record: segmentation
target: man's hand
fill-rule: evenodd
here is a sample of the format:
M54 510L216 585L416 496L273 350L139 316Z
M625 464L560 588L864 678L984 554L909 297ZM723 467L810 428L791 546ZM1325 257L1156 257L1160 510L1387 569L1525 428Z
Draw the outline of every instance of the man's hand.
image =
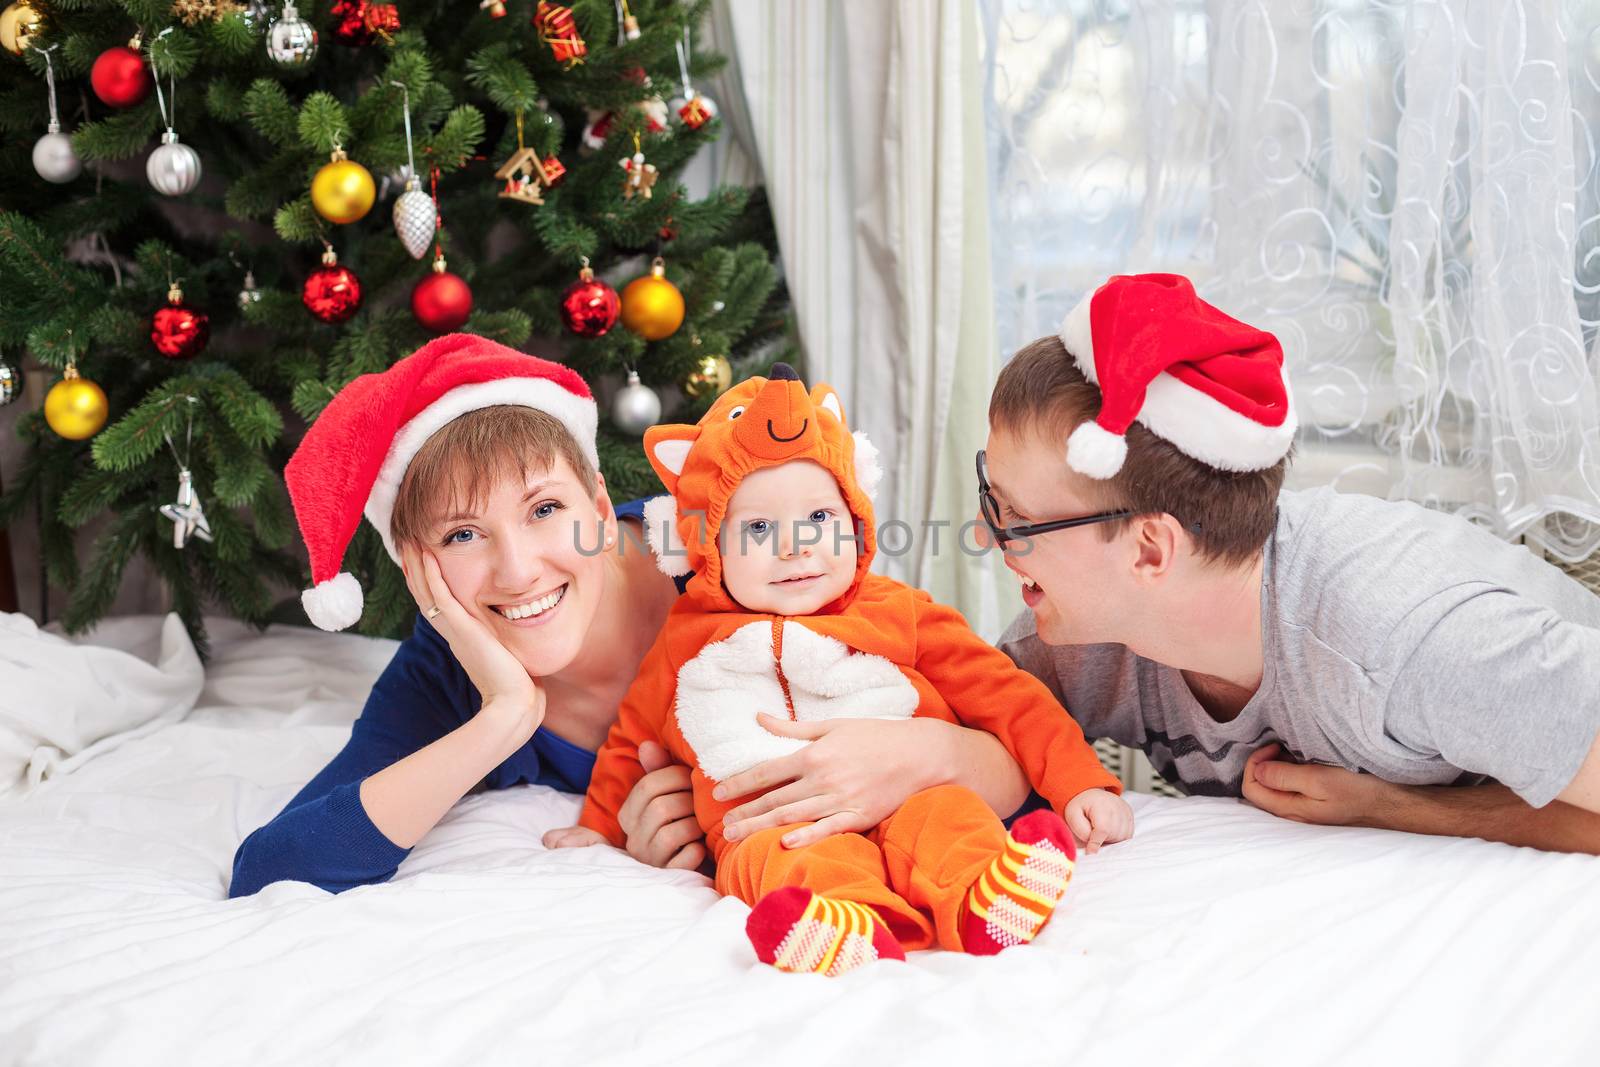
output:
M1064 818L1075 837L1085 844L1088 853L1095 854L1103 844L1114 844L1132 837L1134 826L1134 817L1131 807L1119 796L1105 789L1093 788L1079 793L1067 803L1064 813Z
M1323 765L1291 763L1277 758L1282 754L1281 746L1275 743L1257 750L1247 759L1242 785L1243 795L1251 804L1276 816L1308 824L1347 826L1388 827L1395 821L1389 811L1400 788L1371 775Z
M862 832L882 822L918 790L929 767L938 766L937 746L945 731L960 728L932 719L845 718L795 722L762 713L756 719L769 733L813 742L793 754L768 760L719 783L712 796L720 801L758 793L756 797L726 813L723 833L730 843L772 827L795 826L780 839L784 848L801 848L837 833Z
M1303 823L1358 826L1444 836L1471 837L1553 851L1600 854L1600 815L1560 800L1535 810L1504 785L1495 783L1473 786L1403 786L1335 767L1294 764L1275 759L1281 750L1275 743L1253 753L1247 762L1243 783L1244 798L1271 814Z
M646 773L630 792L618 813L618 821L626 836L626 852L635 859L655 867L695 870L705 861L704 833L695 817L690 772L687 767L674 763L666 751L652 740L640 745L639 760Z

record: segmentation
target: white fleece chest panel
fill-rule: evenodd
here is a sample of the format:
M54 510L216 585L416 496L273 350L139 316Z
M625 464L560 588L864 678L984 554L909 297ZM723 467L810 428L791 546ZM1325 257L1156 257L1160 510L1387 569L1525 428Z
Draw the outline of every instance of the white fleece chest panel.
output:
M679 670L675 709L679 728L696 755L701 771L717 782L764 761L795 752L810 742L772 735L756 721L760 711L781 718L788 712L774 654L771 622L748 623L724 640L707 645ZM836 718L910 718L920 702L916 688L895 665L883 657L856 651L838 640L815 633L800 623L783 624L782 669L798 721L817 721Z

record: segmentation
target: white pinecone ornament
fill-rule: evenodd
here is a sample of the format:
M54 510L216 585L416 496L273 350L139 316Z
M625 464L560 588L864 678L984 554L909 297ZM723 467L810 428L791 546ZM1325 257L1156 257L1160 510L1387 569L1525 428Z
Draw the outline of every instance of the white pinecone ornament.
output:
M419 179L412 177L407 181L405 191L396 199L393 209L393 221L396 232L402 244L413 259L421 259L425 255L436 230L437 216L435 205L429 195L421 191Z

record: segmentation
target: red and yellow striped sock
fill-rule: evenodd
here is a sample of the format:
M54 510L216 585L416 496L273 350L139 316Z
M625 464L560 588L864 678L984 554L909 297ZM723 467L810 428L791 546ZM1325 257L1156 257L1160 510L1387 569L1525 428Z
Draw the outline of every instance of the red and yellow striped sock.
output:
M1069 828L1056 813L1043 809L1020 818L1010 829L1005 848L972 886L968 894L962 929L963 948L970 954L993 955L1008 947L1030 942L1050 918L1072 877L1076 849Z
M784 887L762 896L747 920L746 932L761 961L792 973L816 973L835 976L879 959L905 960L904 950L872 908L861 904L820 896L802 887Z

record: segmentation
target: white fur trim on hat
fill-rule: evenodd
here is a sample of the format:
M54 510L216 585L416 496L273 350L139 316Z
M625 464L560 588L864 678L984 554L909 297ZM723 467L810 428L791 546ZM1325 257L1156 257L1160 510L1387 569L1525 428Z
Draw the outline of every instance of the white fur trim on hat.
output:
M1267 469L1282 460L1290 448L1298 426L1286 372L1283 376L1289 410L1281 426L1267 426L1237 412L1212 397L1184 383L1165 371L1151 381L1137 420L1188 455L1219 470L1239 472Z
M564 424L596 471L599 467L596 440L598 416L594 400L577 395L550 379L515 377L470 384L452 389L408 421L395 435L365 505L364 514L380 534L390 557L397 563L401 560L391 538L390 521L399 488L409 464L429 438L454 419L473 410L502 405L521 406L543 411Z
M647 543L655 556L658 569L670 577L677 577L691 573L692 569L688 561L686 547L682 541L677 528L677 500L669 494L652 498L644 503L643 518Z
M337 631L345 629L359 621L363 606L363 593L355 577L350 572L341 572L333 578L319 583L301 593L302 603L308 617L315 626L326 631Z
M1069 436L1066 455L1067 464L1074 470L1089 477L1101 480L1112 478L1121 468L1127 455L1127 443L1125 437L1110 432L1091 419L1079 425Z
M882 479L883 471L879 459L879 451L863 431L855 431L852 435L854 442L854 458L856 479L861 490L869 499L875 496L876 491Z
M1058 336L1086 378L1091 383L1098 384L1098 376L1094 356L1090 308L1094 293L1092 292L1080 300L1064 319Z

